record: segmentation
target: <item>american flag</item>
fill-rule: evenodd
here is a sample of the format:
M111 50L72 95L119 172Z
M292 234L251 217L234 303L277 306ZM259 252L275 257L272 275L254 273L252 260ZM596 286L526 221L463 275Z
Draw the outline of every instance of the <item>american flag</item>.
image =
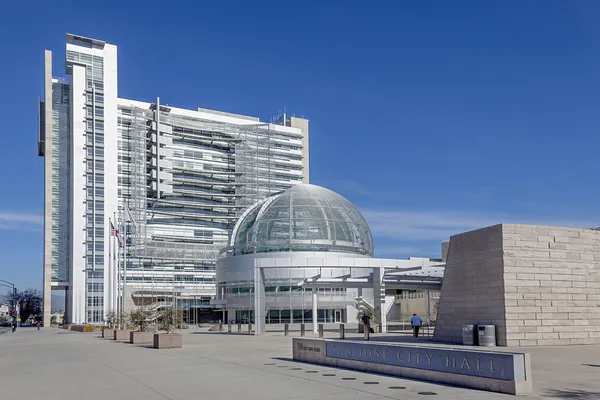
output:
M111 232L110 235L113 236L119 236L119 232L117 228L116 230L111 220L110 225Z

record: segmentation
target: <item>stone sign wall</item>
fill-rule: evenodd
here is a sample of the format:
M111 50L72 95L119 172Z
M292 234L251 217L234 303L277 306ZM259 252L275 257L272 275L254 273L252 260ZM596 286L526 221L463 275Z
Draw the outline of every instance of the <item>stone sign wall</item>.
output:
M458 349L441 347L428 347L387 343L359 342L336 340L293 338L293 356L296 360L386 374L395 375L480 389L515 394L528 393L531 389L530 360L527 354Z

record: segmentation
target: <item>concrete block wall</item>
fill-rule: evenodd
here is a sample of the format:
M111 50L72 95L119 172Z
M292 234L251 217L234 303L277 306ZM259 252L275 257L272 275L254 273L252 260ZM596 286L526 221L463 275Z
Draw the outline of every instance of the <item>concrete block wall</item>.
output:
M504 303L504 286L502 236L502 225L495 225L487 228L452 236L449 244L445 270L434 336L434 340L452 343L462 343L462 324L493 324L497 326L500 343L504 345L506 325Z
M600 344L600 232L592 230L520 225L503 225L504 281L506 316L507 346L575 345L580 344Z
M463 324L497 324L497 343L503 346L523 346L600 344L600 232L593 230L505 224L458 235L451 237L434 340L460 343Z

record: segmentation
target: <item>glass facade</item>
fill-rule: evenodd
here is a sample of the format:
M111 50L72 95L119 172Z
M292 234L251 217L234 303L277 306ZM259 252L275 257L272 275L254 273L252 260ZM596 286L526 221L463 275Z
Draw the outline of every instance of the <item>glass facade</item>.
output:
M52 161L52 172L51 183L52 199L51 203L52 235L51 254L52 263L51 280L56 283L64 283L69 281L70 269L70 233L69 229L70 211L70 200L71 181L70 177L71 149L71 142L70 138L71 130L71 96L69 83L62 80L54 80L52 87L52 139L51 143Z

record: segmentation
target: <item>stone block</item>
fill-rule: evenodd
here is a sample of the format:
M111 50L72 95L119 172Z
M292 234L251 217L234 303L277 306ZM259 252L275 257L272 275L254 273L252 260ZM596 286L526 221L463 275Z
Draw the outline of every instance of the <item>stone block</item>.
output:
M155 349L163 349L182 348L183 342L183 336L180 334L159 334L154 334L154 339L153 344Z
M124 341L128 341L130 337L130 331L126 330L115 330L113 336L114 340Z
M533 340L526 339L528 340L519 340L519 346L537 346L538 344L538 343L537 339Z
M578 339L587 338L589 337L589 333L585 332L560 332L562 333L558 333L560 339Z
M133 344L152 344L153 340L154 334L150 332L130 332L130 343Z

